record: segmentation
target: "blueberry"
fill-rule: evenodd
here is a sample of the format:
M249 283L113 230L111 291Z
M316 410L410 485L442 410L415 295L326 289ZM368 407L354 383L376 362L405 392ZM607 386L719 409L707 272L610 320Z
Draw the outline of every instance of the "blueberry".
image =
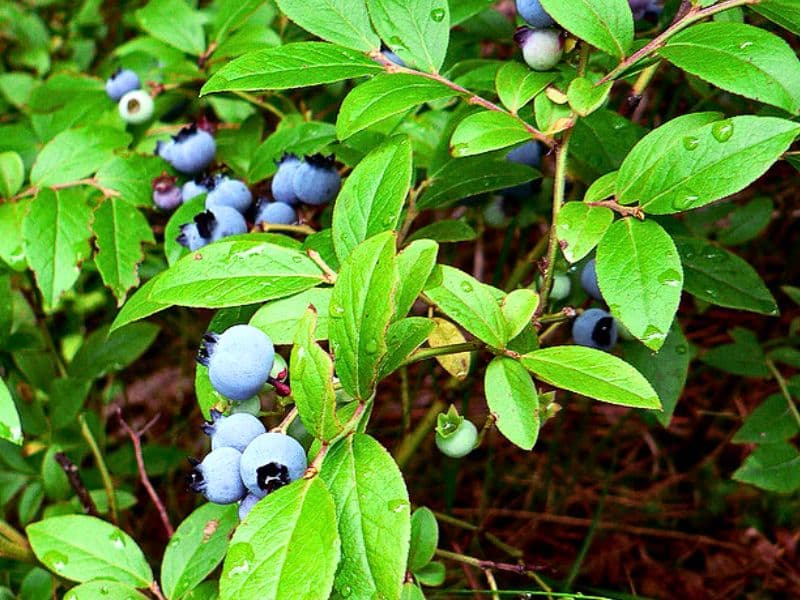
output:
M176 179L177 178L170 176L165 172L160 176L155 178L152 183L153 190L152 197L154 204L159 208L163 210L173 210L182 203L182 198L181 189L175 185Z
M299 200L309 205L321 205L329 202L337 196L341 186L341 178L335 167L334 161L332 156L325 157L319 153L312 156L307 156L297 168L293 177L293 184L294 190Z
M294 208L290 205L279 201L271 202L267 202L262 199L258 205L255 220L255 225L266 224L289 225L297 223L297 215Z
M456 429L446 435L442 435L437 429L435 436L435 442L440 451L447 456L455 458L460 458L467 455L474 449L478 435L477 429L473 423L467 419L463 419Z
M651 0L628 0L629 5L632 11L634 19L638 20L644 18L646 14L651 8L651 6L655 3Z
M575 319L572 329L573 338L576 344L607 351L615 346L618 336L618 329L615 319L606 311L596 308L592 308L585 311Z
M539 142L535 141L530 141L514 149L507 153L506 158L511 162L536 168L540 166L541 162L541 146Z
M602 301L603 299L598 283L596 271L596 259L593 258L585 264L581 273L581 284L584 290L588 295L597 300Z
M184 203L202 194L206 194L208 190L207 182L206 178L194 178L196 179L191 179L185 182L182 187L182 196Z
M242 453L233 448L225 447L214 450L206 456L201 463L190 459L194 468L189 478L189 486L193 491L201 493L211 502L219 504L230 504L241 500L247 493L240 474L240 465Z
M153 100L149 94L142 90L135 90L127 93L119 100L118 108L120 116L126 123L135 124L140 124L147 121L153 116L154 106Z
M483 209L483 217L486 224L491 227L497 229L508 227L510 220L504 209L504 203L502 198L498 197L493 197Z
M264 425L258 418L248 413L236 413L226 417L218 411L211 409L211 421L203 424L202 429L211 439L211 450L224 447L232 447L242 453L249 443L258 436L266 432Z
M257 394L266 383L273 365L275 353L273 344L269 337L260 330L249 325L234 325L221 334L208 332L203 337L204 345L199 351L197 361L208 367L210 381L216 391L227 398L239 402L246 400Z
M105 84L105 89L108 96L114 101L118 101L127 93L141 88L140 80L137 74L131 70L120 68L111 75Z
M516 7L518 15L530 25L537 28L550 27L556 23L544 9L541 4L540 0L516 0Z
M277 489L303 476L307 466L306 453L298 442L290 436L281 433L269 432L259 436L250 443L242 455L240 470L242 480L249 491L260 498Z
M295 193L293 181L296 172L301 163L300 159L296 156L292 154L285 154L278 163L278 168L272 180L271 187L272 194L275 200L287 204L294 205L298 203L298 199Z
M255 505L261 498L249 492L242 500L239 506L238 514L240 521L244 520Z
M406 64L396 53L386 47L385 49L380 50L384 57L393 63L401 67L406 67Z
M212 211L221 206L232 208L243 214L248 210L252 202L252 195L249 189L242 181L222 176L214 179L206 197L205 208Z
M248 231L247 224L242 215L237 211L229 207L221 206L212 211L208 210L195 216L192 223L188 223L180 226L180 233L177 238L178 243L192 251L196 250L210 243L231 235L243 234Z
M218 206L211 210L207 210L205 214L210 214L214 220L214 224L211 229L211 241L216 241L232 235L237 235L247 233L248 229L246 221L240 212L232 208L225 206Z
M562 58L564 41L560 33L553 29L539 29L535 30L525 27L519 27L514 35L514 39L521 49L525 61L533 70L542 71L552 69Z
M210 236L207 236L200 232L200 228L196 222L191 222L180 226L180 233L176 238L178 243L191 251L196 251L211 242Z
M183 128L167 142L159 141L156 147L156 154L168 161L177 170L183 173L191 174L200 172L213 161L216 150L216 146L213 136L205 130L199 129L195 124Z

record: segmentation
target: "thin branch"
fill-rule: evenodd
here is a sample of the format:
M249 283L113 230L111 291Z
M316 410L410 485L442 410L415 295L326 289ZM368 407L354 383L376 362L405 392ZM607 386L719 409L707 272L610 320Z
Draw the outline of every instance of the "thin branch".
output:
M106 494L109 507L109 512L112 523L118 524L118 511L114 486L103 456L95 439L87 423L83 414L81 414L78 419L81 429L82 436L89 446L101 477Z
M143 458L141 444L141 438L157 420L159 416L158 414L138 432L133 430L124 419L122 416L121 408L117 407L117 413L121 425L131 439L141 480L153 503L156 507L161 519L164 528L169 538L173 535L174 529L170 521L165 507L151 483L147 474Z
M632 216L640 220L644 220L645 216L641 208L637 206L628 206L620 205L616 200L604 200L602 201L588 202L584 203L589 206L600 207L605 207L610 209L623 216Z
M275 427L270 430L272 432L281 433L285 434L292 423L298 415L297 407L295 406L288 412L279 425Z
M83 483L76 465L62 452L56 452L54 458L66 475L70 485L76 493L85 513L97 517L101 517L89 492Z
M436 549L435 554L441 558L452 560L473 566L483 570L490 569L511 572L533 578L532 573L550 568L543 565L530 565L522 563L518 564L498 562L489 560L480 559L462 554L440 549Z
M766 364L778 384L782 394L786 400L789 407L798 425L800 425L800 412L795 404L786 382L784 378L772 360L767 359Z
M309 248L306 253L312 261L320 267L324 274L324 278L327 283L333 284L336 282L338 275L325 261L318 252Z

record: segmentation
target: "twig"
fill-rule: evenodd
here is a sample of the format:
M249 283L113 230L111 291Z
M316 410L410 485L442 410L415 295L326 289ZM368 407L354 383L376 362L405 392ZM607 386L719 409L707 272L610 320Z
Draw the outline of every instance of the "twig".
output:
M92 177L78 180L54 184L46 187L55 190L63 189L85 185L95 188L102 193L104 197L119 197L120 193L118 191L102 186L97 179ZM12 198L12 202L25 197L37 195L41 188L37 186L32 186L24 190Z
M66 475L71 486L77 495L85 513L96 517L100 517L95 504L89 492L83 483L76 465L62 452L56 452L54 458Z
M109 507L110 520L116 525L118 522L118 511L114 486L112 481L103 456L83 414L81 414L78 419L81 429L82 436L89 446L101 477L106 494Z
M429 408L417 426L407 435L403 439L394 452L394 458L398 465L401 469L405 467L416 450L431 430L435 427L438 414L444 411L446 407L446 403L440 400L436 400Z
M121 408L117 407L117 413L121 425L131 439L141 480L153 503L156 507L162 521L163 526L169 538L173 535L174 529L170 521L165 507L151 483L147 474L143 458L141 444L141 438L157 420L159 416L158 414L150 421L138 432L133 430L124 419L122 416Z
M767 359L766 362L768 368L777 382L782 394L786 400L789 407L798 425L800 425L800 413L794 402L785 380L771 359Z
M324 260L318 252L308 249L306 253L312 261L320 267L324 274L325 282L332 284L336 282L338 275Z
M270 431L285 434L292 423L298 415L297 407L295 406L288 412L279 425L271 429Z
M602 200L604 201L586 202L585 204L590 206L599 207L606 207L618 213L623 216L632 216L640 220L644 220L645 216L641 208L637 206L628 206L620 205L616 200Z
M477 567L483 570L490 569L511 572L529 577L536 571L547 570L549 567L542 565L516 564L480 559L462 554L440 549L436 549L435 554L441 558L452 560Z
M476 350L483 348L485 344L475 339L474 341L420 349L411 354L408 358L404 360L401 366L406 366L413 363L439 356L454 354Z

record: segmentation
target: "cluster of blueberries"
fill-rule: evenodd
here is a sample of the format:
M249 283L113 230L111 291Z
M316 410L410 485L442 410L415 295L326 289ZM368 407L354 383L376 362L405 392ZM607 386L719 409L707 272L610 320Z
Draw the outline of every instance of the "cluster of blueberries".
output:
M516 0L517 14L531 27L523 26L515 31L514 39L521 49L525 61L533 70L542 71L552 69L561 59L564 48L564 36L563 32L555 28L556 22L546 11L539 0ZM628 0L635 19L642 19L650 15L658 15L662 11L657 0Z
M126 123L135 124L141 124L152 117L154 109L154 103L152 98L148 93L141 89L141 83L139 77L134 71L120 68L111 75L106 82L105 87L106 93L113 101L118 102L118 108L120 116Z
M222 504L239 503L239 518L243 520L257 501L273 491L301 477L307 468L306 452L297 440L281 432L268 432L260 420L254 415L244 412L236 412L228 416L212 409L210 422L204 424L203 430L211 438L211 452L201 461L190 459L193 469L189 477L191 490L201 493L211 502ZM260 330L249 325L234 325L220 334L209 332L204 335L197 361L208 368L209 378L214 389L234 403L240 403L253 397L268 383L272 384L280 395L287 395L288 389L281 381L285 373L275 378L270 376L275 360L274 345L268 336Z
M271 185L273 200L259 198L253 207L253 194L244 182L221 174L202 175L214 160L216 145L213 135L203 127L193 124L183 128L168 141L158 141L155 153L171 164L176 171L193 177L180 186L176 186L177 178L164 174L153 181L153 201L160 209L173 210L184 202L206 193L205 210L194 217L192 222L182 225L178 243L193 251L227 236L242 234L248 232L248 216L254 224L291 225L298 221L296 206L301 203L316 206L326 204L336 197L341 187L341 176L336 168L333 156L313 155L302 158L289 154L282 156Z
M617 322L610 313L599 308L590 308L581 313L573 322L572 335L576 344L606 351L610 350L616 345L619 333ZM580 278L582 287L587 294L598 301L604 301L599 288L596 271L596 259L592 258L584 265Z

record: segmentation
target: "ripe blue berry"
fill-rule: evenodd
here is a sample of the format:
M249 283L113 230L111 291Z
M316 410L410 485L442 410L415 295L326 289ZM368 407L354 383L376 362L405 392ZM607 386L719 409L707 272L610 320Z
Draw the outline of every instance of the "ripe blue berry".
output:
M628 0L631 9L635 20L644 19L648 13L652 13L656 15L660 14L661 9L656 0Z
M268 380L274 361L274 347L269 337L260 330L249 325L234 325L221 334L208 332L203 336L204 346L199 351L197 361L208 367L210 381L216 391L227 398L237 402L246 400L257 394Z
M514 35L514 39L521 49L525 62L533 69L539 71L549 70L556 66L562 57L564 41L560 33L553 29L538 29L534 30L526 27L519 27Z
M210 413L212 420L203 424L202 429L211 439L211 450L224 447L232 447L242 452L253 439L267 431L261 421L253 415L248 413L235 413L225 417L218 411L212 409Z
M290 225L297 222L297 215L294 208L290 205L282 202L267 202L262 199L258 205L255 221L255 225L266 224L271 224Z
M260 498L277 489L303 476L307 466L306 454L301 445L291 437L282 433L269 432L259 436L250 443L243 453L240 468L241 479L246 487L251 493Z
M118 108L120 116L126 123L135 124L140 124L147 121L153 116L154 106L153 100L149 94L142 90L135 90L127 93L119 100Z
M247 224L241 213L233 208L225 206L218 206L211 210L207 210L205 214L210 214L214 220L214 224L211 228L211 241L216 241L229 236L243 234L248 232Z
M618 336L618 329L615 319L606 311L596 308L592 308L585 311L575 319L572 329L573 338L576 344L601 350L608 351L616 345Z
M196 222L191 222L180 226L180 233L176 239L178 243L191 251L196 251L211 242L210 236L207 236L200 232L200 228Z
M190 459L194 468L189 478L189 486L193 491L201 493L211 502L219 504L229 504L239 501L247 494L240 473L240 463L242 455L237 449L227 447L214 450L206 456L201 463Z
M598 283L596 271L596 259L593 258L586 263L581 273L581 284L584 290L588 295L597 300L602 301L603 299Z
M467 419L463 419L456 429L446 435L442 435L437 429L435 436L435 441L436 445L441 452L447 456L455 458L460 458L467 455L474 449L478 435L477 429L473 423Z
M167 142L158 141L155 153L165 159L177 170L183 173L192 174L202 171L213 161L216 150L216 145L212 135L193 124L182 129Z
M213 183L208 192L205 204L206 209L214 211L217 208L223 206L234 209L243 215L249 208L252 202L252 195L250 191L242 181L222 176L212 179Z
M387 48L380 50L385 58L399 66L403 67L407 66L405 62L393 51Z
M238 514L240 521L243 521L255 505L261 498L249 492L242 500L239 506Z
M508 152L506 156L507 160L515 163L533 167L539 167L541 163L541 145L536 141L530 141Z
M111 75L105 84L105 90L110 99L118 102L126 93L140 89L141 86L139 77L136 73L128 69L124 69L120 68Z
M275 200L281 202L292 205L298 204L298 200L294 188L293 180L296 172L301 163L300 159L296 156L292 154L285 154L278 163L278 168L272 180L271 187L272 194Z
M295 193L299 200L309 205L321 205L329 202L337 196L341 186L341 178L335 167L333 156L324 157L321 153L311 156L306 156L295 172L293 179L293 185Z
M530 25L537 28L543 28L550 27L556 23L544 9L541 4L540 0L516 0L516 7L518 15Z
M199 178L191 179L185 182L182 187L182 196L184 203L202 194L206 194L208 190L207 182L205 178Z

